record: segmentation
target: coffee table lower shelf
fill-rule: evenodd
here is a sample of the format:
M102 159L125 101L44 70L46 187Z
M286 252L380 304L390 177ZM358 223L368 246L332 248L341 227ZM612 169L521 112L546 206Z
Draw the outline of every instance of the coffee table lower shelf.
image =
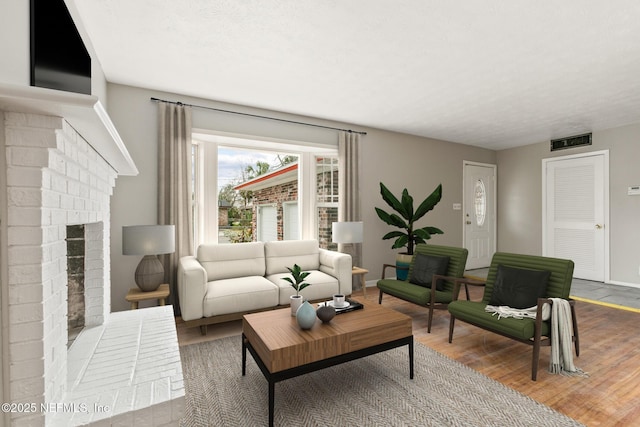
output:
M272 373L267 368L243 332L242 337L242 375L246 376L246 353L248 349L256 363L267 380L269 388L269 427L273 426L274 416L274 401L275 383L295 377L371 355L406 345L408 346L409 360L409 378L414 379L414 346L413 335L403 338L347 353L288 369Z

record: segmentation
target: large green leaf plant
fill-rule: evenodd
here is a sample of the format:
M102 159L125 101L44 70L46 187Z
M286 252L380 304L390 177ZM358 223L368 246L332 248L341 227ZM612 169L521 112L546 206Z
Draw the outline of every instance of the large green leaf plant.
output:
M407 255L413 255L415 245L419 243L424 243L431 238L431 234L443 234L443 231L438 228L430 226L415 228L415 222L421 219L425 214L433 209L440 202L442 195L442 186L440 183L433 192L414 210L414 200L409 194L406 188L403 191L400 199L394 196L384 184L380 182L380 190L383 200L397 213L389 213L377 207L375 209L379 218L386 223L390 225L401 229L400 231L393 231L388 233L383 236L383 240L391 239L395 239L392 249L406 247Z

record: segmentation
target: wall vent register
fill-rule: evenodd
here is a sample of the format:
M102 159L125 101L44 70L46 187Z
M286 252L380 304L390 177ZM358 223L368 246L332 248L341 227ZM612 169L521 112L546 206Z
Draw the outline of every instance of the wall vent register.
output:
M559 139L551 140L550 143L550 151L554 151L582 146L592 145L592 133L580 135Z

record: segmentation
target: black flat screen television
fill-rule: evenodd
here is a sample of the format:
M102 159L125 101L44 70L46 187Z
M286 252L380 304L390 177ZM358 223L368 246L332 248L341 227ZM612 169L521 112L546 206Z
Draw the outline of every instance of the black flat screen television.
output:
M31 86L41 87L85 94L91 94L91 59L63 0L30 0L30 67L31 71L30 80Z

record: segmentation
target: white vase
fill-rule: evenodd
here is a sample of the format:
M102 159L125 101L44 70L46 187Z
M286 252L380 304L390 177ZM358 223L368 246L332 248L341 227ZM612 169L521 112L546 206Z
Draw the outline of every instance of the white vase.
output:
M302 304L304 300L302 296L300 295L292 295L291 297L290 295L291 316L296 316L296 313L298 309Z

